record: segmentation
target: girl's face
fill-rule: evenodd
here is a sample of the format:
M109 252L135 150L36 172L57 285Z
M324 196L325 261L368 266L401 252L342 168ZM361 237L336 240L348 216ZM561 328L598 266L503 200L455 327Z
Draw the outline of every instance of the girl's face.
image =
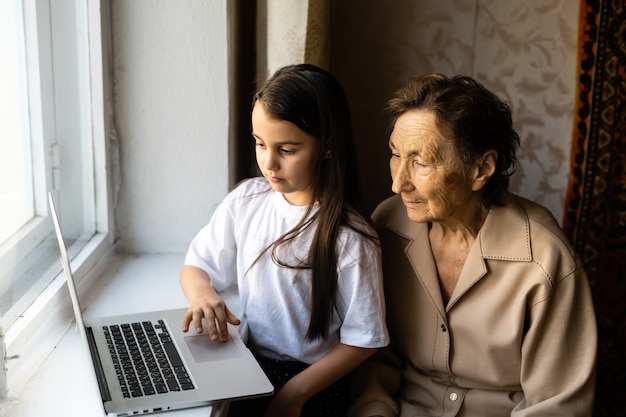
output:
M453 150L452 145L439 130L435 123L435 117L433 113L421 110L411 110L401 115L397 120L390 138L391 157L390 164L392 179L392 191L401 195L407 210L408 217L415 222L448 222L463 219L468 211L473 209L471 174L465 170Z
M312 176L317 156L316 139L303 131L290 122L271 118L267 113L261 101L256 101L252 113L252 135L255 141L256 160L261 172L275 191L282 193L287 201L294 205L303 206L312 203Z

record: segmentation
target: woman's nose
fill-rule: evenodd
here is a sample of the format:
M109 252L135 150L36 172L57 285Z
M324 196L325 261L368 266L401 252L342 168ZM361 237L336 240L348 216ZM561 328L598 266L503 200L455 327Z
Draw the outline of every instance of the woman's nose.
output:
M391 168L392 184L392 191L397 194L408 190L412 185L410 180L411 176L409 170L408 165L406 161L402 160L394 167L393 165Z

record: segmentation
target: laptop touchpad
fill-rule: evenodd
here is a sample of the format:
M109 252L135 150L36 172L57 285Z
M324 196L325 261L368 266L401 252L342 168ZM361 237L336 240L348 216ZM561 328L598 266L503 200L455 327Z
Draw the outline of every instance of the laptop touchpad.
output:
M220 341L214 341L210 339L210 335L206 335L188 336L184 338L196 362L204 362L237 358L241 356L241 353L235 343L231 341L225 343Z

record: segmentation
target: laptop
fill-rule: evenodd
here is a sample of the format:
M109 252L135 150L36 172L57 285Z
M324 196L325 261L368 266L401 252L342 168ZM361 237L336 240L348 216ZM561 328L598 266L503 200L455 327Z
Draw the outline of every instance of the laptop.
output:
M265 396L273 394L273 387L235 328L229 326L229 341L225 343L211 340L207 334L183 333L180 324L186 308L106 317L83 318L81 308L52 194L48 193L49 204L60 251L60 256L71 298L74 312L81 336L88 350L106 414L110 416L131 416L208 405L214 405L214 410L227 410L229 401Z

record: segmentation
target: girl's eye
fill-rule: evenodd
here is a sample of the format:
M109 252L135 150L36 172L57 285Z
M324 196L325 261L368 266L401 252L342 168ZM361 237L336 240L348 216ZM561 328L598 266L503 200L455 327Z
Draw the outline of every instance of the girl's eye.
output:
M255 147L262 148L266 147L265 146L264 143L263 143L256 141L255 142Z
M288 149L282 148L280 149L281 153L282 153L286 155L290 155L294 153L295 151Z

